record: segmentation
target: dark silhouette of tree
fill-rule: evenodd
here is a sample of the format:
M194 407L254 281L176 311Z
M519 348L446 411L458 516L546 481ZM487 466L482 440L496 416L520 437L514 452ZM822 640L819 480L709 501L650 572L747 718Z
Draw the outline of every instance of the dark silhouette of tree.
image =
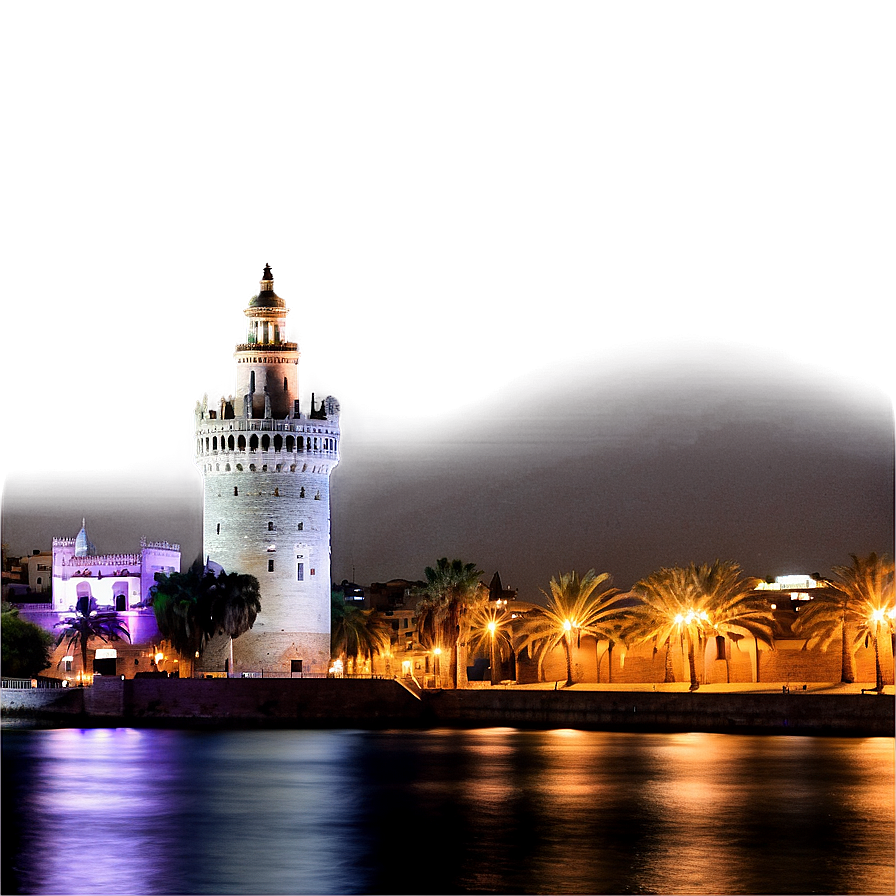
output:
M258 580L254 576L213 570L197 561L184 573L155 573L156 583L147 602L153 608L160 634L170 642L175 651L192 664L197 654L201 655L211 638L217 635L225 635L233 639L251 629L261 608Z
M130 635L125 623L119 619L116 611L98 611L95 598L83 596L78 598L75 609L75 615L56 623L56 627L64 627L56 640L57 645L65 640L70 650L76 645L80 648L82 663L82 682L88 671L87 661L89 641L98 639L106 643L122 640L130 641Z
M422 641L447 652L449 657L449 679L455 689L465 676L466 659L464 650L470 627L468 611L479 602L487 599L487 588L478 581L483 572L472 563L465 563L457 559L450 561L443 557L438 560L435 567L426 567L424 571L426 583L415 592L420 598L417 605L417 630Z
M347 605L341 595L331 594L331 657L342 661L343 669L347 669L348 659L356 665L359 658L370 661L375 654L381 654L387 651L390 645L390 625L374 610Z
M17 608L4 602L0 611L0 671L5 678L30 678L39 674L51 665L50 652L54 642L53 636L40 627L21 618Z

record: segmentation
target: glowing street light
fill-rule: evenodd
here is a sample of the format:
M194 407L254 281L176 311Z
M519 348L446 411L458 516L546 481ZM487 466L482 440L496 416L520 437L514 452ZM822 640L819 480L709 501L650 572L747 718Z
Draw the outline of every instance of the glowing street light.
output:
M440 659L442 651L440 647L436 647L433 652L434 656L434 672L436 687L441 688L440 677Z

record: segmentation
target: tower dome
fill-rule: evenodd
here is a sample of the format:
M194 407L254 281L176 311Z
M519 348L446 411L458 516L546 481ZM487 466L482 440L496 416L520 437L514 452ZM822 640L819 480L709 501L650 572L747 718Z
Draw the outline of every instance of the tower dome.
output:
M273 278L270 265L266 264L263 271L263 277L260 283L260 292L249 301L249 309L260 309L265 308L278 309L282 309L286 308L284 300L275 293L273 287Z
M97 551L94 545L89 539L86 528L86 519L82 517L82 527L75 539L75 556L84 557L97 555Z

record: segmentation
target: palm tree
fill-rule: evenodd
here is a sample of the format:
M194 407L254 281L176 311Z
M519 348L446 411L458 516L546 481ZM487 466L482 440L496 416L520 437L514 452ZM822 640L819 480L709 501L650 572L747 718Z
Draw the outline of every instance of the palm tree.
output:
M825 651L838 637L841 645L841 683L855 682L855 651L864 638L871 638L875 644L877 689L882 689L882 674L879 661L879 636L891 623L890 611L894 603L894 563L889 558L872 553L865 558L851 554L852 564L848 566L836 566L832 568L835 578L816 590L812 601L802 608L794 628L796 634L809 637L805 648L809 649L819 646Z
M204 566L197 560L186 573L156 574L151 595L147 602L152 606L161 635L170 642L175 650L191 663L197 655L201 655L210 640L217 635L233 639L251 629L261 608L258 580L254 576L214 569L209 565Z
M99 639L106 643L125 639L130 642L130 635L125 623L118 619L117 614L113 611L99 611L95 599L86 595L78 598L75 609L75 615L56 623L56 627L64 626L56 641L56 646L66 640L69 648L79 645L82 662L82 683L87 674L88 645L91 639Z
M472 651L488 650L490 663L490 676L491 684L496 684L501 680L500 675L501 663L509 659L509 655L514 650L510 630L511 615L505 608L496 606L494 602L486 601L475 606L470 615L470 646Z
M705 633L700 645L705 660L705 635L724 636L753 636L756 648L756 661L757 681L759 674L759 641L774 649L774 620L766 595L756 593L755 589L761 580L755 577L743 577L740 566L734 562L717 560L712 564L694 565L690 566L699 593L703 595L703 604L709 615L712 628ZM726 669L728 663L726 653Z
M388 650L390 643L390 628L384 619L374 610L346 605L342 598L333 593L331 597L331 655L341 660L345 670L349 659L356 665L359 658L370 661L375 654L382 654Z
M610 588L597 592L610 578L608 573L596 574L593 568L580 578L576 572L561 574L550 581L550 594L543 592L549 601L545 609L523 620L516 646L519 651L525 648L538 660L540 677L544 657L559 644L564 646L567 665L567 688L573 684L572 657L573 642L579 648L583 633L598 638L612 638L613 624L618 621L625 609L619 595L618 589Z
M451 684L455 688L464 683L466 678L464 649L469 628L468 610L485 599L488 590L478 581L483 572L472 563L465 563L457 559L450 561L443 557L438 560L435 567L425 567L426 584L415 591L420 598L417 604L417 629L422 640L449 651L449 676Z
M774 646L771 613L763 598L754 594L756 579L742 577L740 568L735 562L717 560L711 565L691 565L687 567L662 568L636 583L631 592L641 601L632 611L631 624L626 636L632 644L653 639L655 645L662 644L666 652L664 681L672 681L670 647L677 641L687 647L691 692L699 688L696 667L696 652L704 649L706 638L711 635L751 635L758 641Z
M671 645L684 637L694 623L694 618L683 630L682 623L696 602L693 592L693 584L685 569L676 567L661 569L638 581L632 588L632 592L641 602L633 608L629 626L626 633L628 643L635 644L652 639L655 646L662 644L665 652L664 673L664 682L674 681L671 657ZM696 689L696 675L693 671L691 678L692 689Z
M223 571L214 576L214 581L208 583L208 599L210 603L210 614L215 633L225 635L233 640L251 629L261 609L258 580L254 576L232 572L228 573Z

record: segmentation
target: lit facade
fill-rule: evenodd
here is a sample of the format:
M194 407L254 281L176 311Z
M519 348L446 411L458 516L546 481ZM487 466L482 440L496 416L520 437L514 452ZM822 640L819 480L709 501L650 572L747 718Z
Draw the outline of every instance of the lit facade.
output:
M330 395L318 404L312 399L307 415L300 408L297 343L286 340L286 318L290 310L275 292L270 266L266 266L258 295L252 297L244 313L247 319L246 340L235 347L236 393L211 407L205 399L196 407L195 459L203 479L204 493L203 545L205 557L221 565L226 571L255 575L260 585L261 610L252 629L224 649L212 649L203 654L203 666L210 671L285 673L327 673L330 655L330 516L329 477L339 460L339 403Z

